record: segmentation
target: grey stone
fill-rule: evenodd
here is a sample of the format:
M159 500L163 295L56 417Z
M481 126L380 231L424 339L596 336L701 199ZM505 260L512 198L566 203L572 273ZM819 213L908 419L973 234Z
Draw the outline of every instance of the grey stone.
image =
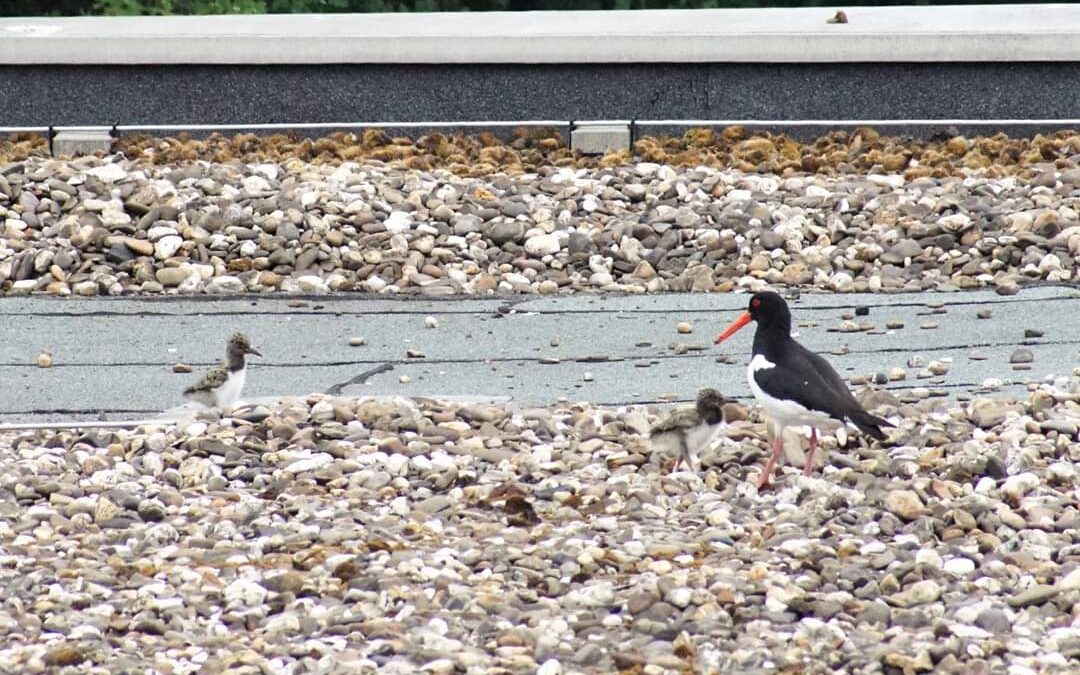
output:
M78 130L68 130L57 132L52 140L52 153L54 157L74 157L80 155L92 155L98 153L107 153L111 151L113 139L109 127L103 127L94 129Z
M486 235L497 245L503 245L511 242L516 243L520 242L524 235L525 231L525 224L519 221L501 221L490 224L487 228Z
M571 131L571 149L584 154L602 154L629 149L631 142L630 129L628 125L581 125Z
M975 625L980 628L989 632L997 634L1007 634L1012 632L1012 624L1004 610L997 608L988 608L979 613L975 620Z
M880 256L880 260L885 263L894 264L902 264L906 258L913 258L923 253L923 247L916 241L912 239L904 239L891 247Z

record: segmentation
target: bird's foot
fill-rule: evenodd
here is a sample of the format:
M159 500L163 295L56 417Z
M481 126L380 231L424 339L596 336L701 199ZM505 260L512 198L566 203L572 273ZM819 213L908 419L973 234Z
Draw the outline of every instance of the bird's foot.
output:
M759 491L772 488L773 484L771 480L771 472L763 471L760 476L756 483L756 485Z
M814 463L814 459L818 446L818 441L816 428L811 427L811 432L809 446L808 450L806 454L804 469L804 475L808 476L812 475Z

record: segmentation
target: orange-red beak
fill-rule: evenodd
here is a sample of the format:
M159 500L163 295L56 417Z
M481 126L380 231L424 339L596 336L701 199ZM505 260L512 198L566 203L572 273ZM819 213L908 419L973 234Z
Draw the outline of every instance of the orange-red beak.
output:
M726 340L752 320L752 315L748 312L744 312L715 339L715 344L718 344Z

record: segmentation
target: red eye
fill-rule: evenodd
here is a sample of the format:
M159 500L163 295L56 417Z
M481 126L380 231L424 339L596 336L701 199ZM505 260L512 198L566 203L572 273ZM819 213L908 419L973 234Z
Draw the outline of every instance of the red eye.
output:
M760 307L760 300L756 298L753 298L751 302L751 307L756 308Z

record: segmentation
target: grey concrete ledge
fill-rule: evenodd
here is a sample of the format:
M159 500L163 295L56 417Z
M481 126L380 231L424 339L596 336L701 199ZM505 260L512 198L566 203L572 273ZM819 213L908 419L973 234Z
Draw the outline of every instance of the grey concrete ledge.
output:
M848 24L828 24L833 8L566 12L150 17L0 18L0 65L275 64L320 64L745 63L1058 62L1080 61L1080 5L1041 4L1029 5L845 8Z

